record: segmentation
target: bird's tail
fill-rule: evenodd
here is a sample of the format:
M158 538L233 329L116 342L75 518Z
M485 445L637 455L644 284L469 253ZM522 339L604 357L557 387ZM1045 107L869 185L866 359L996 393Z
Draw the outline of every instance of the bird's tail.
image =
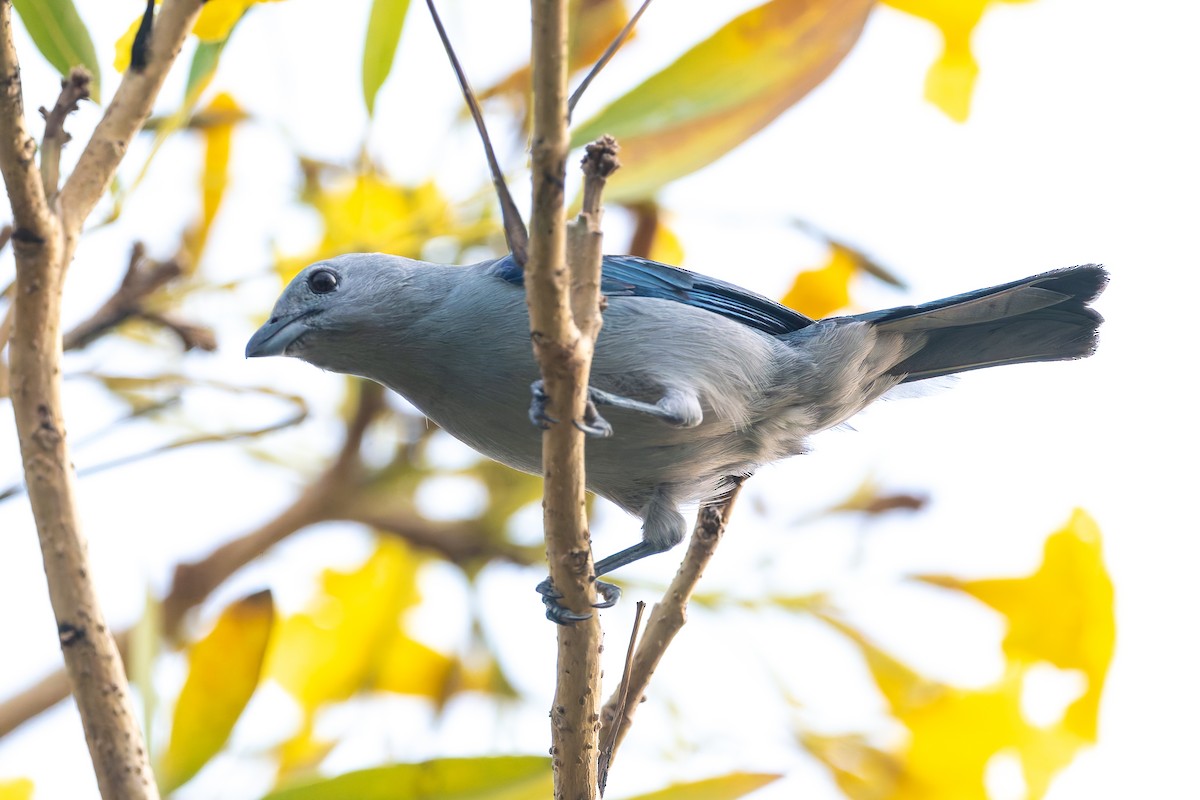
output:
M903 375L903 383L996 365L1084 358L1095 352L1101 315L1088 305L1104 290L1109 276L1101 265L1090 264L1052 271L1013 282L920 305L895 308L859 315L852 319L872 323L888 333L920 334L925 340L921 348L895 365L888 374Z

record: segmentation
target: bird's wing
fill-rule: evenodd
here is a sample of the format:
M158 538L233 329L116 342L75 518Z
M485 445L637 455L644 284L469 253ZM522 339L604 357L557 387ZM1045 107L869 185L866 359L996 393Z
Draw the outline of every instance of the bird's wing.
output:
M723 281L664 264L632 256L605 256L603 260L601 290L606 297L640 297L670 300L709 311L756 329L775 335L790 333L814 324L813 320L768 298ZM523 285L523 270L510 255L493 264L492 273L513 284Z

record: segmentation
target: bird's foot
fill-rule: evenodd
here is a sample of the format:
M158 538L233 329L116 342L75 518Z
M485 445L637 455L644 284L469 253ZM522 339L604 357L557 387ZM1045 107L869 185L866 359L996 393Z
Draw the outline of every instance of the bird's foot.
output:
M579 621L590 619L591 614L579 614L567 608L560 603L562 595L554 586L550 578L546 578L536 586L536 591L542 595L543 602L546 607L546 617L557 624L562 625L571 625ZM597 592L602 599L593 604L592 608L609 608L616 604L621 594L620 588L613 584L596 580L595 585Z
M531 385L532 398L529 413L530 420L536 426L544 430L559 421L548 414L549 396L545 390L544 381L539 379ZM573 420L574 425L587 435L602 438L611 436L613 432L612 426L599 414L594 403L589 399L586 405L583 420Z

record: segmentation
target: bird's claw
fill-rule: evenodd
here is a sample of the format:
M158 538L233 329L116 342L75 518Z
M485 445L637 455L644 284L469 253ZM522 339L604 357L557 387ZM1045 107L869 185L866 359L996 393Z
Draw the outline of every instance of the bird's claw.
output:
M594 403L588 399L585 409L583 422L575 419L574 423L576 427L587 435L600 438L605 438L613 435L613 427L599 413Z
M580 614L569 609L558 602L563 596L554 586L550 578L547 578L537 585L536 590L542 597L543 603L546 607L546 617L557 624L562 625L569 625L592 618L590 613ZM620 599L621 591L619 587L613 584L596 580L595 587L602 600L593 604L592 608L610 608Z
M559 421L548 414L549 397L546 393L543 380L537 380L531 386L532 397L529 412L529 418L535 426L544 430L549 429L552 424L556 424Z
M539 379L531 385L532 397L529 412L529 418L536 427L545 430L559 421L548 414L549 397L545 390L544 382ZM601 438L610 437L613 432L612 426L599 414L594 403L590 399L586 406L583 420L574 420L573 424L581 431L590 436Z

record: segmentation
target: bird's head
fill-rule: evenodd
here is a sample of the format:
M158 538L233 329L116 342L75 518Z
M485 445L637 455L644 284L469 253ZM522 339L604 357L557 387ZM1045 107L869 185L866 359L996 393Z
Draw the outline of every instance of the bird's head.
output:
M355 359L390 327L400 327L404 316L408 285L414 273L414 261L381 254L350 254L315 263L302 270L287 286L275 304L268 320L253 334L246 347L246 357L281 356L296 357L325 369L340 372L357 373Z

